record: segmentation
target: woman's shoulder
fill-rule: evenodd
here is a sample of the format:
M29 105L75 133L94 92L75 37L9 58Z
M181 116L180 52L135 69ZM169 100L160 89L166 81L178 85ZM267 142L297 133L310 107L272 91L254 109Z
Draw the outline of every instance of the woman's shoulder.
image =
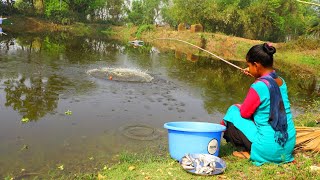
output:
M260 99L262 98L263 100L263 97L268 97L269 93L269 90L267 86L263 81L259 80L255 81L251 86L251 88L255 90L258 95L259 95Z
M259 88L267 87L268 81L263 79L258 79L250 86L254 87L258 87L256 88L261 87ZM282 84L278 87L286 87L286 83L284 79L283 78L279 76L279 78L281 82L280 84Z
M256 80L251 86L251 88L254 88L256 90L262 89L263 91L266 87L268 89L267 85L265 84L267 83L262 80Z

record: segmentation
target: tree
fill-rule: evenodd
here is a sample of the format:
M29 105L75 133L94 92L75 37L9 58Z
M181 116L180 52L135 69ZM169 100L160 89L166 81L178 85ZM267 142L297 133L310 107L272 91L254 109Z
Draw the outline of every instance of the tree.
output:
M77 14L78 14L80 18L78 18L84 20L86 19L86 15L91 14L93 14L94 10L98 8L99 7L103 6L105 2L105 0L62 0L64 3L68 5L68 9Z
M106 8L107 12L108 21L109 20L111 20L111 22L116 23L116 22L120 22L122 17L123 17L124 9L124 0L107 0L105 8Z
M205 0L201 1L197 0L173 0L173 6L169 7L166 12L165 16L166 18L171 15L173 19L177 22L198 23L202 23L203 19L208 15L211 16L208 14L208 7L212 7L212 0Z
M154 24L155 20L159 14L160 8L162 1L160 0L135 0L132 2L132 6L131 9L129 9L127 13L129 22L131 22L136 25L147 24Z

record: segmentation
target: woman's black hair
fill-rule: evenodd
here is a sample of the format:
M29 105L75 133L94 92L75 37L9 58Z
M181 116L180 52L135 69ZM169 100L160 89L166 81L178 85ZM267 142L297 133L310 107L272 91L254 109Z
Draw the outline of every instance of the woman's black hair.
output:
M267 67L272 67L273 65L273 54L276 53L276 48L272 46L272 45L268 43L263 43L265 44L261 44L253 46L248 52L246 56L246 61L252 63L256 62L261 64L262 66Z

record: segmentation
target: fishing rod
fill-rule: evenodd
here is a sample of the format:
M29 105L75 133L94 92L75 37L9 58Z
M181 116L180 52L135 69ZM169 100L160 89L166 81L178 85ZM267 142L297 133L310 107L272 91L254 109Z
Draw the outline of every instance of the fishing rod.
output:
M312 5L319 6L320 8L320 4L316 3L303 1L299 0L295 0L298 2L307 4Z
M155 39L164 40L173 40L182 42L197 48L208 53L228 64L244 72L245 72L245 69L242 68L222 58L216 55L211 52L200 47L186 41L180 40L181 39L169 38L157 38Z

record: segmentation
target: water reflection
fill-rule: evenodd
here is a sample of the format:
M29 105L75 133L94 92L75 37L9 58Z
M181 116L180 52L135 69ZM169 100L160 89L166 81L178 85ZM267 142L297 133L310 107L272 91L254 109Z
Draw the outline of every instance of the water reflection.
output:
M180 59L187 57L186 58L186 59L192 62L197 62L199 60L199 56L194 54L190 52L184 53L180 51L176 50L175 51L175 58Z
M58 103L60 94L70 94L78 92L84 92L95 87L88 78L80 79L87 76L84 72L74 67L79 65L78 62L86 63L94 57L98 58L110 52L115 52L109 49L117 49L114 43L96 43L96 40L84 39L72 41L67 44L60 42L65 42L64 35L59 36L24 36L16 38L7 38L1 41L0 46L0 55L1 68L0 72L1 82L3 83L6 100L5 107L11 107L23 117L33 120L39 120L48 113L54 113ZM76 48L82 53L75 53L67 48ZM75 66L64 67L68 63L78 63ZM78 43L83 45L79 47L73 47Z
M64 78L56 75L52 75L47 78L44 77L40 74L28 78L23 75L19 75L18 79L9 79L4 82L5 86L6 98L5 106L11 106L14 110L19 112L23 117L32 120L37 120L43 117L48 113L52 113L57 108L57 104L59 99L59 92L63 92L66 86L72 86L71 82Z
M5 33L4 34L2 27L0 25L0 36L4 35L8 35Z
M207 112L212 113L215 109L223 113L232 103L241 103L245 97L247 91L254 80L250 77L245 76L236 69L227 65L223 62L216 59L196 55L188 51L185 53L178 48L178 50L174 50L174 58L180 61L172 66L177 67L177 69L171 76L184 82L187 82L189 86L201 87L202 95ZM290 99L295 108L300 109L312 101L320 99L320 91L319 78L306 69L285 63L277 59L275 66L278 74L284 78L288 86L288 90ZM234 64L243 68L247 66L245 62L231 61ZM186 61L195 62L191 64ZM197 54L201 54L200 50Z
M296 107L302 108L309 104L311 102L315 100L319 100L320 98L320 77L318 77L307 69L292 65L291 66L286 63L280 61L276 63L276 66L279 67L280 75L284 77L288 85L289 98L290 98L292 104Z
M177 59L173 65L175 68L177 70L169 74L172 77L188 84L190 88L199 89L195 91L201 92L201 95L204 102L204 105L209 114L215 112L213 111L225 112L230 105L234 103L238 103L242 102L247 90L251 83L252 83L253 79L242 74L236 69L234 67L228 66L223 62L216 59L212 59L210 58L197 56L197 60L190 63L188 56L177 56L182 58L181 59ZM239 66L245 66L245 63L235 61L231 63L233 63ZM175 52L175 57L180 53Z

